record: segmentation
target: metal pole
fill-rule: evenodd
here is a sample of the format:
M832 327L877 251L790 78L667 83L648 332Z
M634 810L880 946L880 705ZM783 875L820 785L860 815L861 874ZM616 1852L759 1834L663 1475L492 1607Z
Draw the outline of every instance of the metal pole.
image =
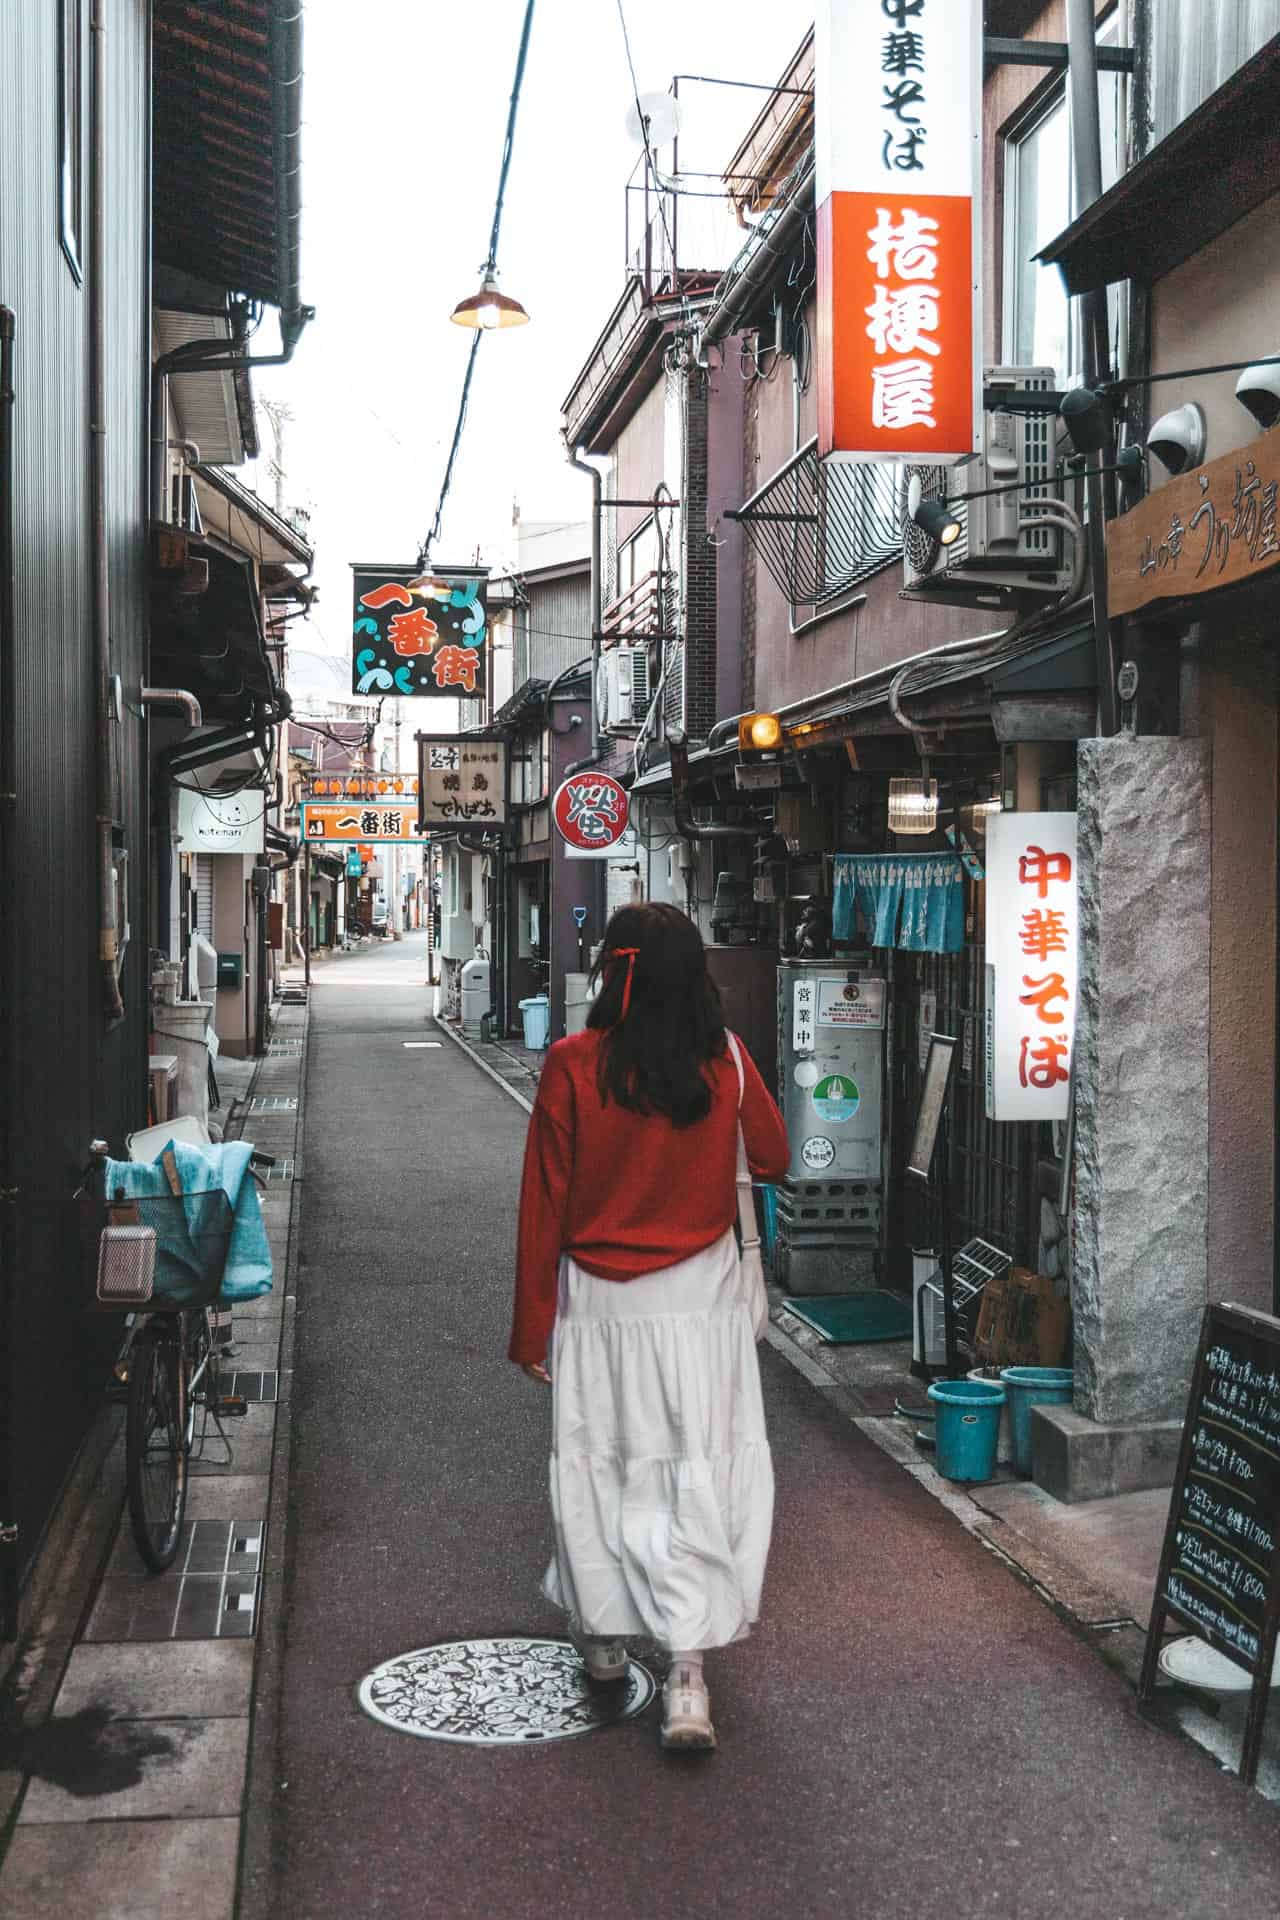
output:
M311 981L311 860L310 843L304 840L304 865L303 934L304 964L304 983L309 988Z
M15 314L0 306L0 864L4 909L0 922L0 1347L7 1356L13 1352L17 1236L19 1108L18 1078L19 1018L18 876L16 838L17 785L15 704L17 621L13 524L14 422L16 395L14 380ZM19 1544L13 1481L14 1407L11 1359L0 1366L0 1642L18 1637Z

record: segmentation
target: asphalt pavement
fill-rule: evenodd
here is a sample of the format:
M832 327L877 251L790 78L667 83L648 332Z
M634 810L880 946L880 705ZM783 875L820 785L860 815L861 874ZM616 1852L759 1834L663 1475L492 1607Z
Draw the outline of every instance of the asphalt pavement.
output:
M785 1916L815 1913L907 1920L935 1913L1110 1920L1207 1920L1275 1911L1280 1845L1275 1811L1183 1740L1139 1717L1128 1686L1001 1564L771 1349L761 1353L779 1496L764 1620L750 1641L707 1657L720 1749L707 1757L662 1754L655 1707L624 1725L535 1748L476 1749L410 1737L368 1719L355 1700L361 1676L396 1653L445 1639L563 1630L538 1588L551 1543L545 1491L549 1398L505 1361L524 1112L454 1046L417 1046L435 1037L420 938L315 970L308 1053L283 1657L262 1667L261 1725L275 1728L275 1752L254 1764L254 1795L270 1797L270 1873L245 1897L244 1920L393 1915L492 1920L497 1916Z

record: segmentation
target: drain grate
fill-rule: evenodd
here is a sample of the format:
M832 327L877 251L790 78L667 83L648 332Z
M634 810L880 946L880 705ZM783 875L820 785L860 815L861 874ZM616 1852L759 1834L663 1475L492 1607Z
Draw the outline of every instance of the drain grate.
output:
M276 1159L274 1164L266 1170L265 1176L267 1183L278 1182L291 1182L294 1176L294 1163L293 1159Z
M645 1667L631 1660L624 1680L607 1687L591 1685L578 1652L567 1641L516 1637L443 1643L398 1655L369 1673L358 1688L359 1705L374 1719L395 1730L420 1737L481 1745L536 1745L584 1734L634 1718L646 1708L656 1693L656 1682Z
M251 1099L247 1110L252 1113L293 1112L298 1109L298 1095L260 1095Z
M301 1039L271 1040L267 1049L268 1057L287 1057L296 1058L302 1054L304 1043Z
M253 1403L275 1403L278 1398L278 1375L276 1371L235 1371L228 1391L233 1395Z
M113 1568L103 1579L84 1638L90 1642L176 1640L251 1637L256 1629L265 1528L262 1521L195 1520L186 1522L173 1568L159 1576L146 1571L136 1557L126 1522Z

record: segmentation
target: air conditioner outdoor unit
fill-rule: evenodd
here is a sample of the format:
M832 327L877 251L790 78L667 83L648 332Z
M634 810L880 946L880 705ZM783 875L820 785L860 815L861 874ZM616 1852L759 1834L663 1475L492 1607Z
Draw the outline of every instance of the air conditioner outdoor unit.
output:
M470 914L443 915L441 929L441 953L445 959L458 961L469 960L475 954L476 934Z
M1056 470L1058 420L1055 414L1014 414L996 409L984 413L984 453L949 467L904 466L902 477L901 513L905 598L976 607L1011 608L1033 607L1068 590L1072 577L1070 538L1056 522L1019 527L1019 520L1036 498L1061 500L1064 494ZM946 548L912 521L907 501L915 479L922 499L946 500L962 523L959 537ZM998 367L984 369L985 386L1051 391L1057 387L1054 370L1047 367ZM989 493L991 488L1010 488L1008 492Z
M648 647L644 644L618 645L602 654L599 663L596 692L599 726L605 731L640 727L651 699Z

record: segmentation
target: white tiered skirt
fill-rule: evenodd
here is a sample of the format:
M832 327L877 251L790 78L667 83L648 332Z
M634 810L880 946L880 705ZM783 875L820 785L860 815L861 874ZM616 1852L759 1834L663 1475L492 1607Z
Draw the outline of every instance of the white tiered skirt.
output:
M556 1548L542 1590L586 1635L647 1637L662 1647L684 1651L718 1647L743 1637L758 1617L772 1523L774 1485L752 1321L732 1230L711 1247L675 1266L621 1284L595 1277L563 1257L551 1358L554 1402L550 1489Z

